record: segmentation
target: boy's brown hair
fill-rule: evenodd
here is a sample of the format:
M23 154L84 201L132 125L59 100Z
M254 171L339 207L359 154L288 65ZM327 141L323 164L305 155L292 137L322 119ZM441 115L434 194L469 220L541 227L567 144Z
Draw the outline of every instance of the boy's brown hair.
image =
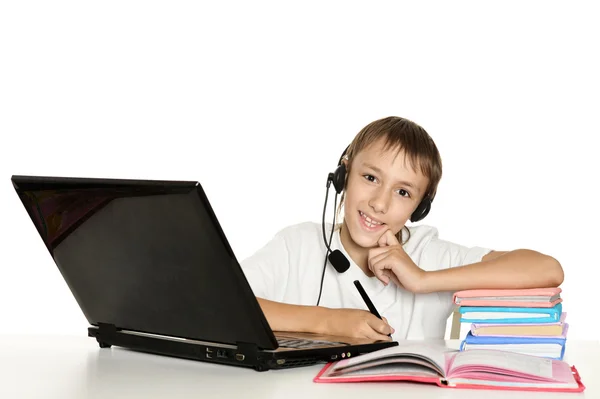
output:
M438 150L433 140L421 126L405 118L390 116L370 123L357 134L349 146L345 155L348 161L346 177L350 172L354 156L367 147L381 138L385 139L384 150L396 149L397 153L403 151L414 171L420 168L421 173L428 178L428 186L423 197L428 196L432 201L436 194L438 185L442 176L442 161ZM343 205L345 196L345 190L341 198L338 213Z

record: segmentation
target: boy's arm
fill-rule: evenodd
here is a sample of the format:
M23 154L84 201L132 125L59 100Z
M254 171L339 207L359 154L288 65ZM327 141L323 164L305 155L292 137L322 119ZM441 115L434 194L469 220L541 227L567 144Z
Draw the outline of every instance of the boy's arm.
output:
M266 318L272 330L286 332L319 333L325 333L324 321L327 316L327 309L322 307L286 304L256 297Z
M392 281L412 292L419 293L427 293L445 291L456 291L472 289L515 289L557 287L563 282L564 276L560 263L552 257L532 250L520 249L508 252L500 252L492 251L483 256L481 261L437 270L426 271L417 266L404 250L395 236L388 229L379 240L379 247L369 250L368 267L385 285ZM442 246L436 252L445 253L448 249Z
M356 309L334 309L316 306L294 305L272 301L257 297L260 306L270 326L273 331L310 333L367 338L379 340L389 340L388 334L395 332L386 321L379 319L367 311Z
M443 291L456 291L472 289L516 289L550 287L557 287L563 282L564 278L563 270L559 262L552 257L532 250L524 249L519 249L508 252L493 251L484 256L481 262L434 271L425 272L419 285L418 292L425 293Z

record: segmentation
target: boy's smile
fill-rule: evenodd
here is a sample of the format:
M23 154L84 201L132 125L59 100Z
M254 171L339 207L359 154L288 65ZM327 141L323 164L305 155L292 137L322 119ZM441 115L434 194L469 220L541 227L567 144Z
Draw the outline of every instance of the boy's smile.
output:
M370 216L364 212L359 210L359 214L360 218L359 218L361 226L367 231L369 232L373 232L378 231L383 229L385 225L386 224Z
M425 194L429 180L421 171L418 165L413 165L403 151L393 147L384 150L385 140L380 139L355 155L349 166L344 204L344 219L341 234L341 241L349 255L365 271L369 248L377 247L377 241L389 229L395 234L401 230Z

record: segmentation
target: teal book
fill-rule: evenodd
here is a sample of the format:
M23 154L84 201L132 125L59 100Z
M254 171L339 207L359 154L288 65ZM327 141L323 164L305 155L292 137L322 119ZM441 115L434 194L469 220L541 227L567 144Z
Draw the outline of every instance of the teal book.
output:
M509 324L532 323L552 323L560 321L562 310L562 303L559 303L554 306L549 308L505 307L476 307L470 306L460 307L459 310L461 316L460 322L480 323Z

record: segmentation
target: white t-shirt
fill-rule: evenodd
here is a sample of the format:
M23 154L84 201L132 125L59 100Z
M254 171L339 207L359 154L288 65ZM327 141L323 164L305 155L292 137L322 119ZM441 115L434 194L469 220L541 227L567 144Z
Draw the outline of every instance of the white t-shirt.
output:
M339 249L349 260L351 266L345 273L338 273L328 261L326 268L320 306L332 308L354 308L368 310L352 281L359 280L376 308L395 330L393 340L408 339L444 338L447 320L453 309L452 292L441 292L425 294L414 294L391 283L386 286L374 277L368 277L351 259L341 243L338 228L332 238L331 250ZM241 265L254 293L258 297L283 303L301 305L317 305L326 247L323 238L321 224L306 222L285 228L277 233L273 239L251 256L243 261ZM410 239L404 246L405 251L420 268L427 271L437 270L479 262L491 250L478 247L466 247L439 239L437 229L426 225L410 226ZM331 229L331 223L325 227L328 240ZM408 235L403 228L403 242Z

